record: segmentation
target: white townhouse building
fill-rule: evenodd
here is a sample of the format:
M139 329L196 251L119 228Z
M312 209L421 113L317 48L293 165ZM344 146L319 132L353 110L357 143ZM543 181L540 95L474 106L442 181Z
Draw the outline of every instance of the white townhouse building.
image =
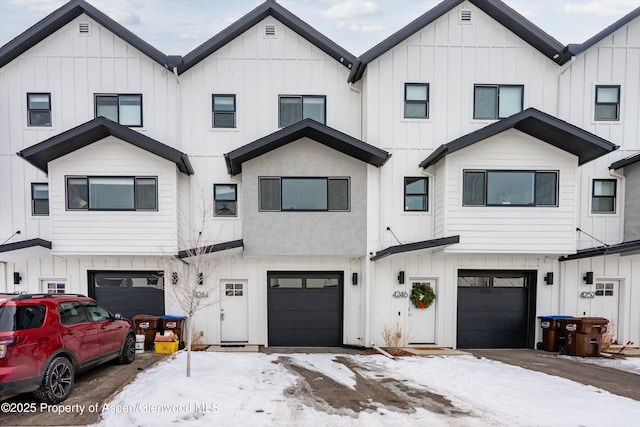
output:
M0 292L73 292L90 294L113 311L130 317L136 314L182 314L172 298L172 272L162 270L163 258L176 257L192 270L192 251L205 235L204 249L215 270L202 278L203 297L216 301L193 318L204 343L303 346L384 346L383 330L400 325L407 345L464 348L533 348L541 338L539 315L605 316L614 323L618 342L640 341L639 285L640 217L637 211L639 185L640 8L582 44L564 46L499 0L446 0L357 58L273 0L268 0L185 56L166 56L83 0L72 0L0 48L0 193L9 203L0 204ZM413 288L431 287L437 296L429 308L417 308L410 299Z

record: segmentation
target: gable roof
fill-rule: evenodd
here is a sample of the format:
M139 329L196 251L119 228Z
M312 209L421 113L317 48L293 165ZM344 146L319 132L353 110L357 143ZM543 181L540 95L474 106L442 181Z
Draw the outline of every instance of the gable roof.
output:
M309 138L337 151L377 167L382 166L392 154L310 119L305 119L225 154L227 168L230 175L236 175L242 172L242 163L260 156L285 145L305 137Z
M588 49L621 28L640 16L640 6L598 33L581 44L569 44L567 47L568 52L572 55L576 55Z
M420 163L420 167L425 168L436 163L447 155L507 130L513 128L577 156L579 160L579 166L615 150L619 147L606 140L573 125L554 117L533 108L529 108L502 120L496 122L439 147L430 155Z
M81 0L71 0L0 48L0 67L4 66L79 16L84 13L116 35L161 65L166 66L168 58L161 52L85 1Z
M566 62L570 57L565 54L565 46L501 1L497 0L467 0L488 15L536 49L549 59L559 64ZM352 69L348 81L352 83L360 80L368 64L436 20L464 2L466 0L445 0L375 46L361 55L359 63Z
M267 0L234 23L183 57L183 62L178 67L178 74L183 73L237 37L261 21L268 16L272 16L281 22L346 67L351 69L357 58L353 55L319 32L273 0Z
M194 172L187 154L155 140L134 130L103 117L99 117L18 152L17 154L47 174L49 162L100 140L108 136L114 136L124 141L175 163L180 172L191 176Z

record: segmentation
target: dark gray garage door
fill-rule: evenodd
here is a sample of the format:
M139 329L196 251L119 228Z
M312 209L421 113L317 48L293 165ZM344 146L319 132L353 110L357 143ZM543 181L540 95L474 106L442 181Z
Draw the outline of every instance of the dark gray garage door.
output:
M533 348L533 331L535 307L535 272L509 271L488 271L460 270L458 278L457 341L457 348Z
M162 272L118 271L89 272L89 295L114 314L118 313L131 320L137 314L157 315L161 316L165 314L164 291Z
M340 346L342 342L343 272L268 272L268 345L273 346Z

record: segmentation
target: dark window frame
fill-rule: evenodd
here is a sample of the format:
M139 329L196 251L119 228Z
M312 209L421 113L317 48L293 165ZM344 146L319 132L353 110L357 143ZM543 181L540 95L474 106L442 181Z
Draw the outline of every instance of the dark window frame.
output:
M595 85L594 108L594 121L620 121L621 88L621 85ZM617 102L598 102L598 89L617 89ZM603 117L598 117L598 106L615 106L616 113L615 118Z
M219 129L227 129L236 128L237 125L236 120L237 107L236 98L236 94L212 94L212 128ZM216 97L225 98L233 98L233 111L216 111L215 105L215 101ZM216 116L233 116L233 122L232 126L216 125Z
M429 181L428 177L416 177L413 176L409 177L404 177L404 212L429 212ZM416 193L408 192L408 180L419 180L425 180L425 189L424 193ZM408 207L407 198L413 196L420 196L424 197L424 209L409 209Z
M143 95L140 93L94 93L94 117L105 117L98 115L98 98L116 98L117 114L117 118L116 122L124 126L135 128L141 128L144 126L143 115ZM135 125L122 124L120 120L120 105L119 98L122 96L135 96L139 97L140 101L140 115L139 119L140 123Z
M27 98L27 126L32 127L52 127L52 114L51 97L51 93L47 92L29 92L26 94ZM48 108L30 108L31 100L30 101L31 96L42 96L46 95L48 99ZM43 124L38 124L36 120L31 120L37 116L48 117L48 120L45 120Z
M404 83L404 118L409 119L429 119L430 88L430 83ZM426 98L424 101L420 100L409 100L407 96L407 89L410 87L426 87ZM410 105L425 105L425 116L412 115L408 115L407 110Z
M278 128L284 128L305 119L304 106L304 100L313 98L322 99L323 101L323 113L324 121L318 123L326 125L327 117L327 95L278 95ZM283 124L282 111L282 99L300 99L300 119L287 124Z
M559 176L560 174L558 170L512 170L490 169L485 170L473 169L463 169L462 184L462 206L465 207L549 207L559 207ZM533 185L533 203L529 204L499 203L488 203L488 174L492 172L505 173L530 173L534 174ZM555 174L555 204L540 204L536 203L537 197L536 191L537 179L536 180L538 174ZM465 178L469 173L480 174L484 174L483 193L483 204L475 204L465 203Z
M216 183L213 188L214 210L214 217L238 217L238 193L237 184L229 183ZM223 199L218 199L217 194L216 187L234 187L234 196L233 200ZM227 214L219 214L217 206L218 202L223 202L227 203L229 202L233 202L233 213Z
M49 196L48 183L42 183L39 182L35 183L31 183L31 194L32 216L48 216L50 213L49 200ZM47 185L47 198L36 197L35 190L35 186L40 185ZM42 212L37 212L37 201L41 201L43 200L47 200L46 209L46 213Z
M258 187L259 191L258 200L258 207L260 212L351 212L351 177L335 176L330 177L314 176L285 176L281 177L273 176L262 176L258 178ZM288 179L296 179L325 180L327 184L327 192L326 209L282 209L283 190L282 181ZM279 208L277 209L263 209L262 202L262 187L261 182L264 180L279 180L280 193ZM330 190L329 181L347 181L347 205L346 209L330 209L330 205L331 197L329 193Z
M614 214L618 211L616 209L617 197L617 179L600 179L596 178L592 180L591 191L591 214ZM614 182L613 195L596 195L596 182ZM594 204L595 200L600 200L602 199L607 199L611 200L612 210L596 210Z
M500 88L509 88L516 87L521 89L520 94L520 108L518 112L523 111L524 105L524 84L474 84L473 115L473 120L497 120L505 118L510 116L500 116ZM494 115L491 117L478 117L476 114L476 108L477 96L476 89L478 88L496 88L495 109Z
M159 212L159 201L158 176L79 176L71 175L69 176L65 176L65 206L67 211L101 211L124 212L133 212L137 211L142 212ZM134 206L132 209L116 208L91 208L89 185L90 179L108 179L110 178L118 179L117 178L133 179L133 200ZM86 194L87 198L86 203L86 207L78 208L71 208L69 205L69 179L84 179L86 182ZM138 207L138 179L151 179L155 180L155 193L154 208L142 208Z

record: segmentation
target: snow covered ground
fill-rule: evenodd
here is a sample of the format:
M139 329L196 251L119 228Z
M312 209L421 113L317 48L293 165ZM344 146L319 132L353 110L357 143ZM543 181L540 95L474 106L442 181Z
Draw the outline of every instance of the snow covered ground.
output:
M180 352L177 356L141 373L103 408L101 426L121 426L126 425L159 426L177 423L181 425L288 426L579 426L628 425L633 419L640 420L640 402L564 379L493 361L466 356L432 357L405 357L393 360L380 356L321 354L287 354L193 352L192 357L192 377L185 378L186 353ZM323 386L333 397L345 399L357 390L365 393L362 410L339 408L313 393ZM415 402L433 402L406 406L376 402L377 394L365 395L376 388L392 389L404 394ZM640 373L640 358L621 361L598 359L598 363L616 364L618 368ZM291 365L306 367L304 380L299 370L291 369Z

